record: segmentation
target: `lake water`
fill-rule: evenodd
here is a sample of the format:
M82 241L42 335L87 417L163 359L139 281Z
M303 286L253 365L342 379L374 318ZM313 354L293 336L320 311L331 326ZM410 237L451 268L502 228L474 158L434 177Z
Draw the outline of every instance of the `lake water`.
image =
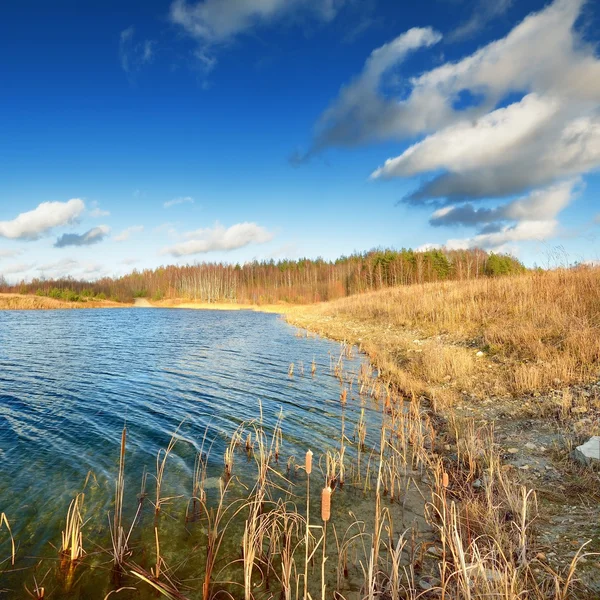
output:
M209 469L216 477L223 471L223 453L229 437L241 422L259 417L261 404L265 427L272 427L283 409L283 459L296 456L300 463L309 446L318 455L327 448L336 448L340 434L340 382L330 373L330 364L340 356L340 345L323 339L296 336L296 330L275 315L261 313L147 309L28 311L0 312L0 510L9 517L18 545L21 564L34 563L38 557L55 557L69 502L87 481L86 504L92 527L107 545L106 515L112 506L119 456L121 430L126 422L128 433L126 463L127 499L134 504L144 469L155 473L156 454L182 422L176 446L167 466L166 496L190 496L194 459L205 435L213 444L209 454ZM361 411L360 403L348 402L348 436ZM4 587L30 582L30 577L5 574ZM7 541L0 531L0 561L6 557ZM357 371L361 359L346 360L346 368ZM295 363L295 376L288 377L289 363ZM317 365L316 377L311 377L311 361ZM244 464L235 467L243 476ZM36 578L45 576L39 567Z

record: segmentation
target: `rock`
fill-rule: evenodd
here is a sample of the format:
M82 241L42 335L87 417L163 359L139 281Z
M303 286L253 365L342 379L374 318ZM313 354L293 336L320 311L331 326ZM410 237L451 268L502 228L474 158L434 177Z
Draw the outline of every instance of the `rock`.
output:
M586 443L579 446L573 451L573 458L577 461L585 465L589 465L596 460L600 460L600 436L592 436Z
M510 448L506 451L509 453L512 454L516 454L520 451L516 448Z
M477 357L481 357L484 356L484 352L480 351L479 350L476 354Z
M441 581L434 577L427 577L419 580L419 587L425 591L430 590L440 585Z
M440 558L443 556L443 552L441 548L435 546L431 546L427 549L427 553L432 556Z
M482 483L481 479L478 479L473 482L472 487L477 489L482 487Z
M530 450L534 450L536 449L536 445L531 442L529 442L525 444L525 447Z

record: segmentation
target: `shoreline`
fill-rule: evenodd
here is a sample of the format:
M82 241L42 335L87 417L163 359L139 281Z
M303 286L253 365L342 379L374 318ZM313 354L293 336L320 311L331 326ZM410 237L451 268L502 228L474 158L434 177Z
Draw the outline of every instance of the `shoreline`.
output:
M273 304L257 305L253 304L217 303L195 302L182 299L173 299L157 301L152 301L145 298L136 298L133 304L117 302L106 300L92 300L76 302L71 302L48 297L25 294L0 293L0 311L7 310L51 310L96 309L113 308L117 309L140 308L155 308L224 311L250 311L286 315L307 305Z
M4 293L0 293L0 311L27 310L68 310L89 309L124 308L133 306L107 300L92 300L75 302L71 302L43 296L20 294Z
M173 300L149 301L150 307L157 308L183 309L194 310L233 311L249 311L280 314L288 314L293 311L304 305L278 304L265 304L263 305L239 303L241 304L220 302L214 303L198 302L188 301L180 299Z

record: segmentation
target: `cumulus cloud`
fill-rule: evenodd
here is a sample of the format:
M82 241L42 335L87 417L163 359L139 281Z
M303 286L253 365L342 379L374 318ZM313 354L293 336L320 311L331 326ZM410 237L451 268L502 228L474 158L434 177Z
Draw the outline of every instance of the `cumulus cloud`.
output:
M445 245L448 249L482 248L499 251L504 251L506 244L531 240L541 241L546 239L555 234L557 222L545 220L543 221L530 221L518 223L514 225L503 227L500 231L494 232L477 234L471 238L457 239L449 239Z
M173 0L170 9L170 17L172 22L180 26L190 35L205 44L213 44L229 40L239 33L259 25L268 23L282 16L295 10L304 9L311 12L318 18L324 20L332 20L345 0L204 0L190 3L186 0Z
M410 53L420 48L431 46L441 40L441 35L430 28L413 28L373 51L365 63L362 73L342 89L338 97L322 115L317 125L317 136L310 154L330 145L353 145L373 139L383 139L389 136L394 137L398 134L404 134L400 105L397 100L384 97L381 92L382 82L392 69L399 66Z
M201 229L185 234L186 241L164 249L162 253L177 257L206 253L216 251L228 251L244 247L251 244L261 244L271 241L274 235L263 227L251 222L243 222L227 228L218 223L212 228Z
M181 197L175 198L164 203L164 208L169 208L178 205L189 203L193 204L195 200L191 197L187 196L185 197Z
M473 237L447 240L446 246L451 249L460 249L477 247L495 250L502 249L506 244L529 240L544 240L556 234L559 225L558 216L581 192L582 184L580 178L559 183L544 189L535 190L526 196L493 208L477 208L471 203L466 203L456 206L446 206L434 212L430 220L433 226L450 225L476 226L480 230Z
M417 178L417 188L402 200L408 204L436 206L430 222L434 226L469 226L476 230L470 238L448 240L448 246L498 248L524 240L544 239L561 233L557 215L576 197L580 177L600 168L600 63L595 46L585 41L575 23L580 18L585 0L556 0L537 13L532 13L503 37L454 62L448 62L410 78L398 79L398 68L408 52L435 44L442 36L430 29L412 30L373 52L366 62L361 74L341 89L336 99L318 120L311 153L332 146L346 146L382 140L418 140L373 172L372 179ZM502 0L498 3L485 3L489 12L480 12L451 35L450 41L466 36L509 7L510 0ZM475 207L474 201L497 200L495 207Z
M334 145L350 145L374 140L395 139L432 132L458 122L477 118L496 108L509 93L534 94L559 98L563 104L573 101L580 103L596 103L600 94L600 63L595 57L594 48L584 42L573 28L584 0L557 0L539 13L531 15L513 29L505 38L495 41L457 62L449 62L405 81L396 94L388 93L390 69L399 63L392 52L384 67L376 70L373 77L363 76L369 69L370 57L361 76L342 89L336 101L324 112L317 126L316 149ZM430 44L440 39L440 35L430 30L417 30L429 32L424 39ZM477 99L464 105L459 100L467 92ZM386 45L372 53L385 52Z
M127 74L131 74L137 71L143 66L152 62L155 50L155 42L151 40L146 40L139 42L135 42L135 28L132 26L122 31L120 35L119 46L119 56L122 68Z
M72 199L66 202L48 202L42 203L34 210L20 214L14 219L10 221L0 221L0 237L11 239L36 240L54 228L75 223L85 209L85 203L80 199Z
M122 242L130 239L131 235L137 233L144 231L144 226L140 225L135 225L137 226L132 226L125 229L118 234L113 237L113 240L117 242Z
M580 183L580 180L569 180L545 189L535 190L528 195L503 205L492 208L475 208L472 203L443 207L433 213L430 222L433 226L452 225L478 226L483 224L487 225L507 221L540 221L552 219L572 202Z
M600 116L576 116L577 105L562 105L557 98L542 98L533 93L510 106L496 110L474 121L464 121L435 133L409 148L401 155L388 161L373 173L374 178L406 177L429 172L443 172L422 185L405 199L410 203L420 203L442 198L449 199L499 197L514 194L533 187L543 186L560 179L585 173L600 166Z
M102 224L101 226L95 227L82 234L64 234L57 239L54 245L57 248L62 248L70 246L89 246L103 241L108 235L110 231L110 228Z

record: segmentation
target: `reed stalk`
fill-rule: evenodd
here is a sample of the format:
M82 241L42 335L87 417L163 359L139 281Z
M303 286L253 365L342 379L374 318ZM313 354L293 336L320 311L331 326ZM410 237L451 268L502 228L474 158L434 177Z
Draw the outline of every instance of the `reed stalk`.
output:
M306 517L305 540L305 550L304 573L304 600L307 600L308 596L308 574L309 552L310 520L310 477L312 472L313 452L309 449L306 454L305 458L306 486Z
M79 493L70 503L66 518L65 529L62 533L62 539L61 554L63 558L71 563L74 563L82 558L84 554L82 529L83 523L83 519L81 515L81 510L85 497L83 493Z
M9 534L11 542L11 565L14 566L16 553L15 542L12 533L11 527L7 517L3 511L0 515L0 529L5 526Z

